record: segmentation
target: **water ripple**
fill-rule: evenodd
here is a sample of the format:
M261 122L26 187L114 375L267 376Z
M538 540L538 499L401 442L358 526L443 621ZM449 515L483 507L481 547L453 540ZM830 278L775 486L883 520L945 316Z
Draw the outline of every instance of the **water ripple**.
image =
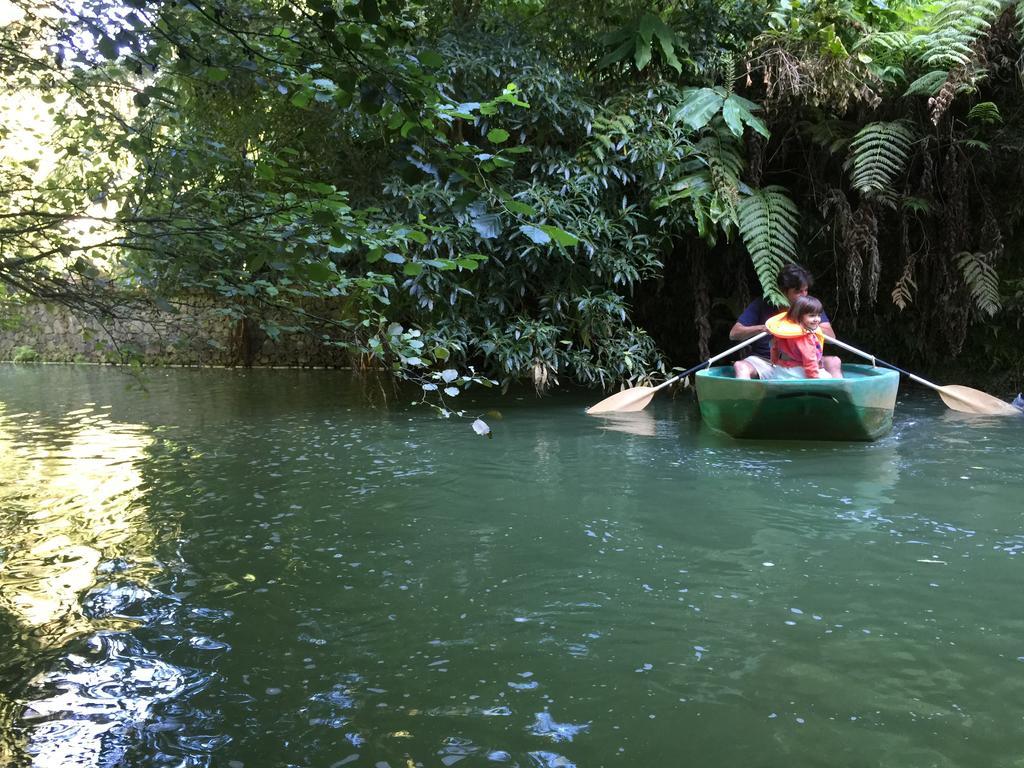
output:
M141 638L147 632L156 645L187 632L196 651L227 650L230 646L191 630L178 598L162 592L154 583L169 573L156 554L160 539L173 539L173 517L156 520L150 513L146 494L179 489L178 480L163 481L159 475L163 467L180 467L181 454L165 439L155 440L145 427L113 421L104 410L89 406L55 417L27 412L12 420L0 411L0 556L0 607L17 628L18 641L0 650L0 667L5 685L25 704L17 710L4 707L2 729L21 735L16 750L26 765L121 766L153 733L177 731L175 750L188 752L188 765L200 765L210 753L230 740L220 735L197 736L166 718L163 714L206 688L211 674L171 661ZM176 627L172 634L148 633L150 627ZM164 761L160 749L149 748L154 764ZM194 615L199 621L218 617L216 612Z

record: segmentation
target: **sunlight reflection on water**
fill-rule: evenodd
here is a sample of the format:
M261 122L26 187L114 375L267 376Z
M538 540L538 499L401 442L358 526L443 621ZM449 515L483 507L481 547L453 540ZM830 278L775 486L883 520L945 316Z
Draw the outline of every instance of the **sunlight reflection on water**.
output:
M154 718L154 706L201 685L194 674L159 658L126 630L161 621L162 606L171 601L148 583L164 569L153 557L157 538L168 533L166 517L156 524L143 501L145 483L139 465L154 458L154 438L141 426L114 422L102 411L85 407L54 420L40 414L18 414L16 419L0 414L0 464L2 564L0 571L0 613L18 641L1 653L3 678L22 690L23 710L4 709L8 721L0 724L10 741L5 748L36 766L119 765L142 729Z

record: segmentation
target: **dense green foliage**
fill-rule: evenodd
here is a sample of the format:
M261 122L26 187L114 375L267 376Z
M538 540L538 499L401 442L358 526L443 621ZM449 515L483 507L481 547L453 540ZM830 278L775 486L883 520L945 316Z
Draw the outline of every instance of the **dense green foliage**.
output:
M14 295L39 295L95 313L118 312L117 292L141 293L168 311L197 291L216 293L233 316L258 321L263 333L303 332L348 349L359 364L380 364L441 390L475 378L530 379L541 389L566 379L605 387L698 359L723 340L740 306L755 294L773 295L775 274L790 259L810 267L840 335L911 365L929 366L956 354L980 372L1005 371L1018 384L1024 376L1024 347L1016 342L1024 312L1024 258L1015 246L1022 217L1021 43L1014 6L995 0L863 0L669 3L470 0L446 4L366 0L163 2L148 0L19 1L26 14L0 29L5 90L50 102L56 128L44 153L61 161L41 173L37 157L7 158L0 169L0 279Z

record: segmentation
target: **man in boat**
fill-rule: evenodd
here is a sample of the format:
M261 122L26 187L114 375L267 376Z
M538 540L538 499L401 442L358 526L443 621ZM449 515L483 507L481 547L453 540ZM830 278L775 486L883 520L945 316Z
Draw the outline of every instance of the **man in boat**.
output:
M759 296L745 308L730 331L729 338L734 341L743 341L766 330L765 321L788 307L775 307ZM751 344L750 355L734 363L735 377L741 379L760 378L761 371L770 371L772 364L770 358L770 337L764 337ZM778 285L781 293L786 296L790 307L799 296L807 296L809 289L813 284L813 278L807 270L797 264L787 264L781 271L778 278ZM841 378L841 360L836 356L824 356L822 366L834 378ZM836 338L826 313L822 311L820 329L827 337Z

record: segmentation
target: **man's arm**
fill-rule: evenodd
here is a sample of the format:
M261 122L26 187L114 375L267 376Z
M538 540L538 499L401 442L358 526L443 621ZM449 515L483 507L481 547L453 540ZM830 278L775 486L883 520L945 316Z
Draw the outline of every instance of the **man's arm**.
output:
M832 338L836 338L836 334L833 330L830 322L822 322L819 327L822 332L827 336Z
M729 336L730 340L735 341L742 341L752 337L766 330L766 326L762 324L758 325L749 326L736 322L730 331Z

